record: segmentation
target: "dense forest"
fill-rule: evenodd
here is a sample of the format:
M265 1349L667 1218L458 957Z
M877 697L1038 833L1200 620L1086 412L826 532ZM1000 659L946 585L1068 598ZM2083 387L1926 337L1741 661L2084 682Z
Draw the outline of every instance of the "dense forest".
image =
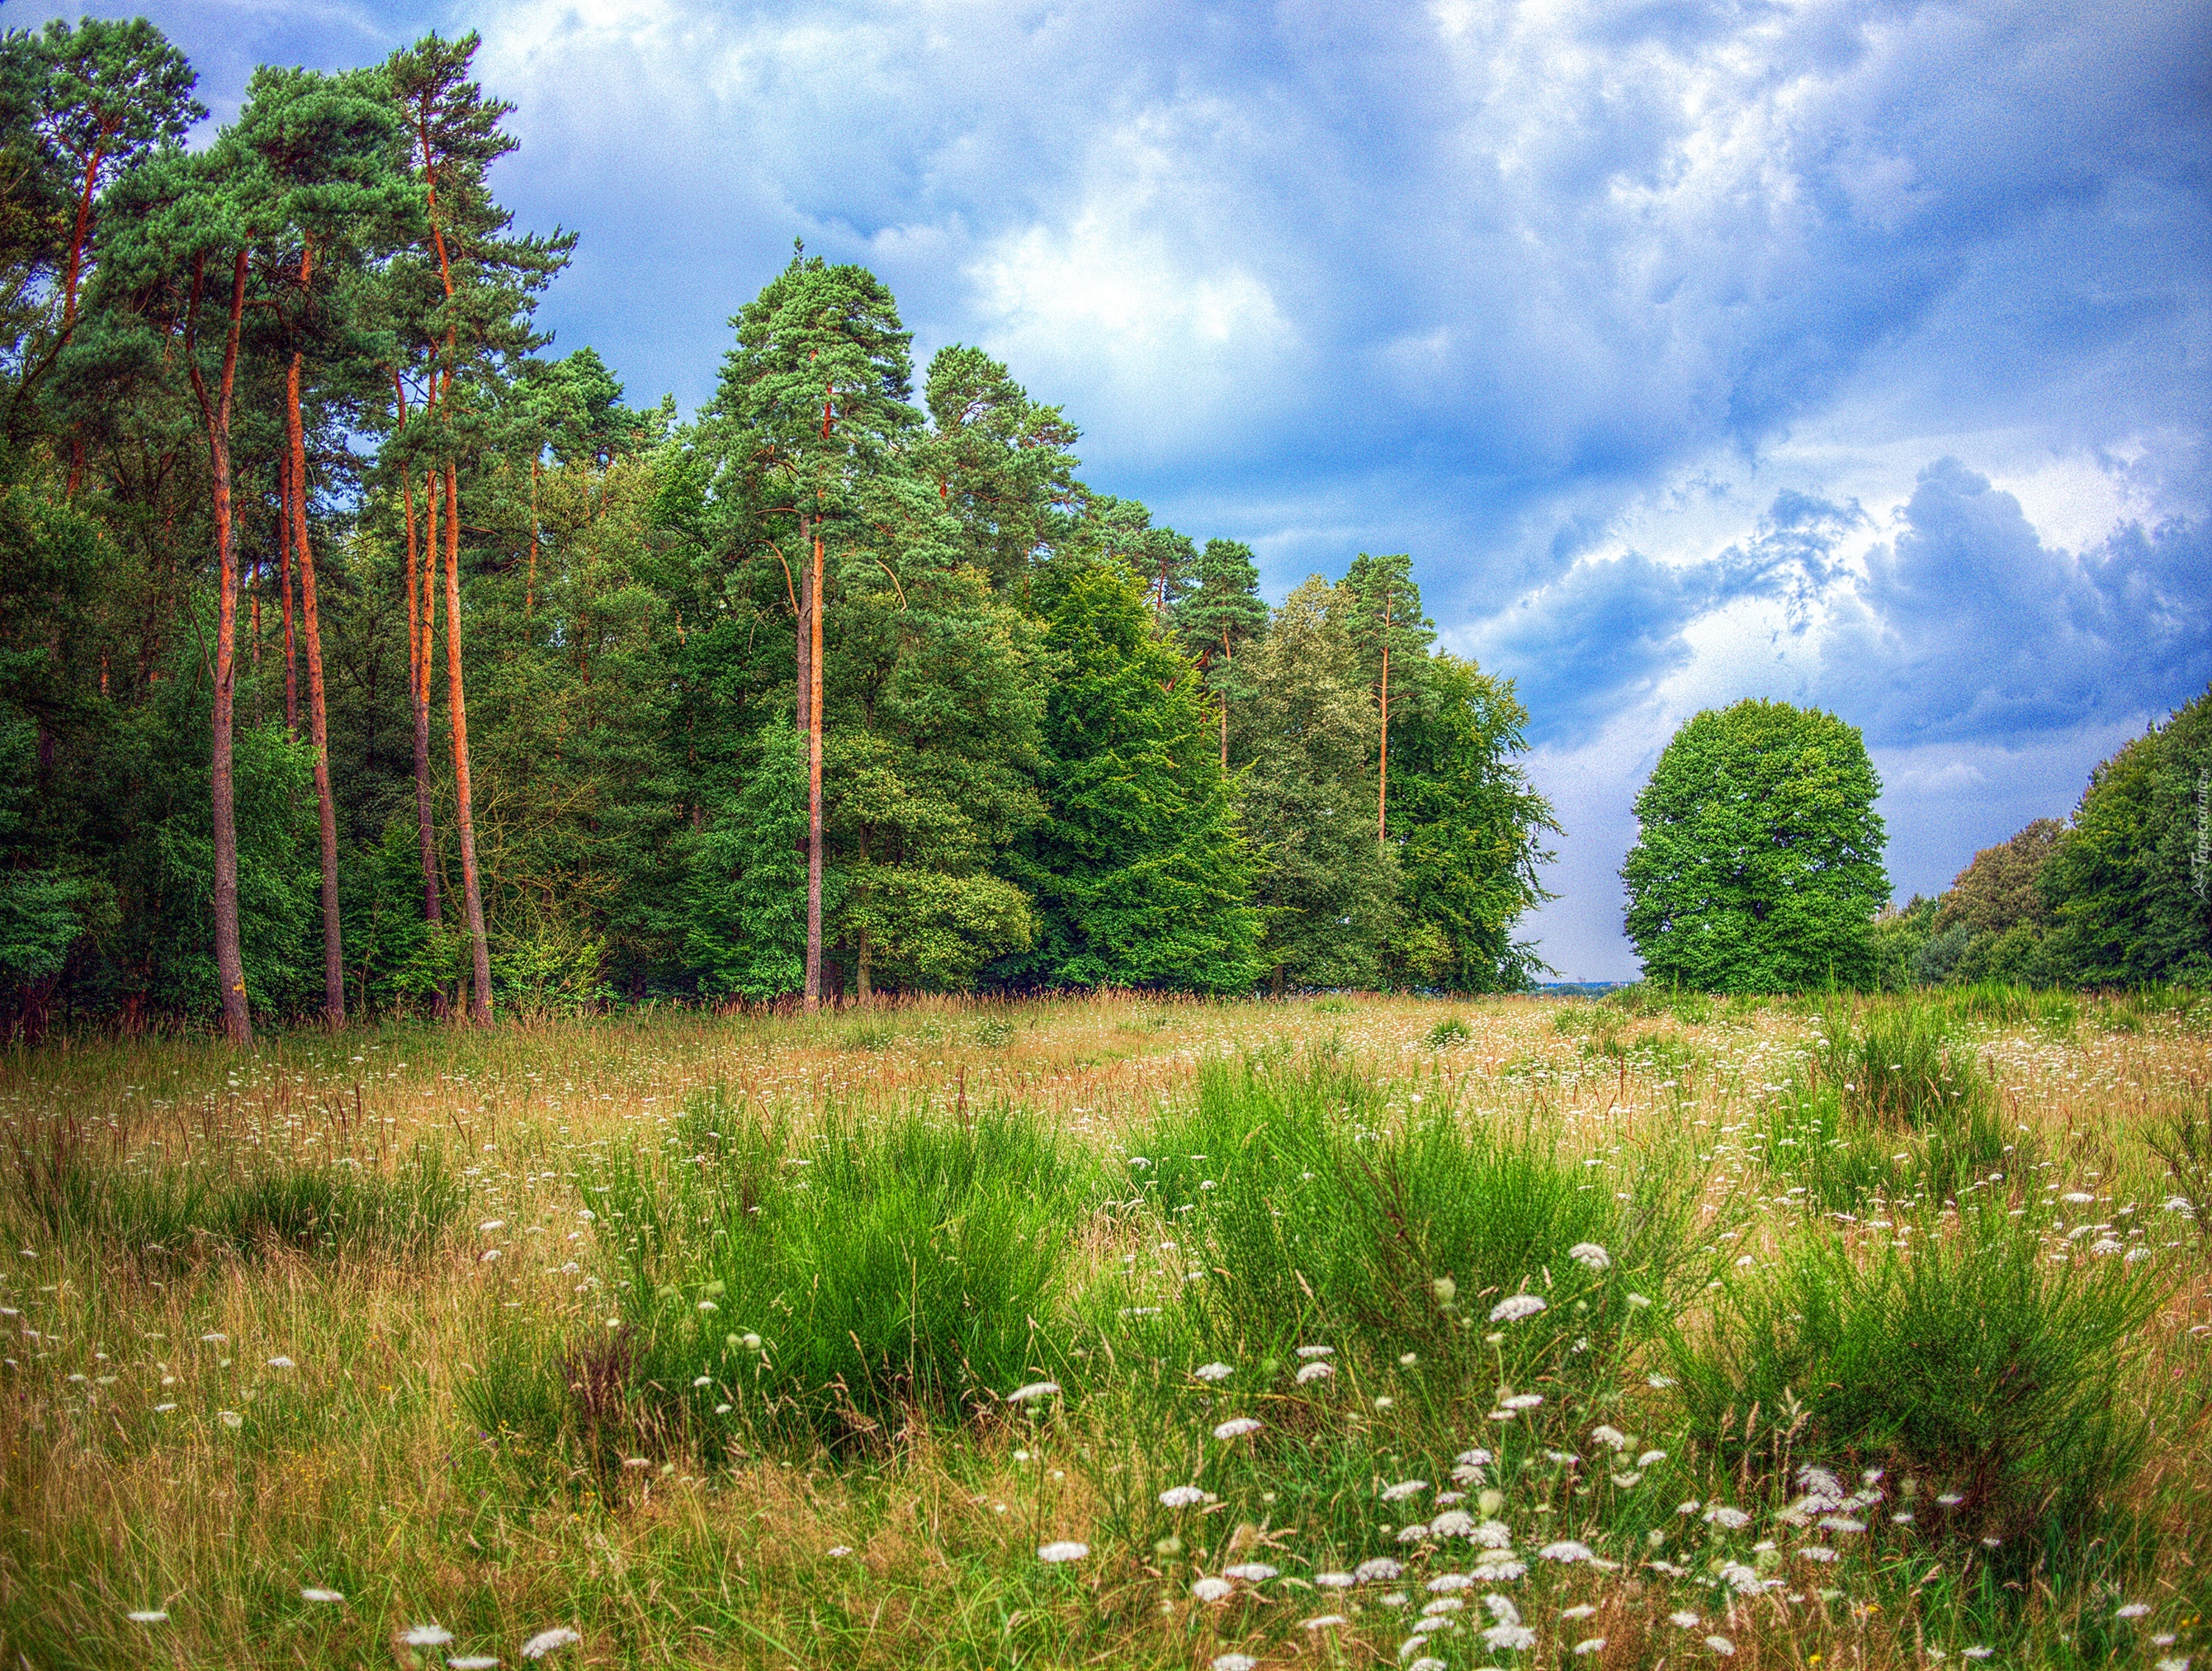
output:
M1078 479L1077 428L981 351L949 346L917 378L894 297L870 272L798 252L736 315L716 398L693 419L638 406L588 346L557 356L532 315L574 239L518 233L491 189L512 110L471 79L475 40L433 37L350 74L262 68L236 120L194 149L193 71L150 24L90 21L7 36L0 62L0 997L1 1022L33 1036L62 1022L213 1022L242 1042L259 1022L410 1011L471 1018L656 997L747 1003L966 988L1522 987L1536 964L1515 924L1534 902L1552 813L1518 770L1526 717L1510 685L1437 648L1407 556L1364 557L1268 608L1247 545L1188 538Z

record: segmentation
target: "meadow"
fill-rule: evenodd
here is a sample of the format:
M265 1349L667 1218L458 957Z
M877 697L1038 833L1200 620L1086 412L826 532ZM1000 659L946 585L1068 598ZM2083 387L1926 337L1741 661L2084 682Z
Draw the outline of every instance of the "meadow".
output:
M1328 1667L1476 1668L2205 1665L2212 1587L2212 1002L2177 991L2081 997L1987 987L1904 997L1726 1000L1632 989L1602 998L922 1001L806 1016L642 1013L472 1031L427 1025L279 1034L247 1057L192 1039L78 1038L0 1058L0 1663L32 1671L137 1666Z

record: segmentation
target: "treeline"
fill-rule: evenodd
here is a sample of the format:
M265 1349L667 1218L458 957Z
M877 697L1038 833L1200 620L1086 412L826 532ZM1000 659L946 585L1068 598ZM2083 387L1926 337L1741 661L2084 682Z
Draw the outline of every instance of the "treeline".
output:
M692 422L636 406L588 347L556 358L532 317L574 240L519 235L489 187L511 110L471 78L475 40L425 40L356 73L258 70L237 119L194 151L191 70L150 24L84 21L0 41L0 1024L216 1018L241 1042L258 1021L408 1010L471 1016L665 997L711 1002L974 987L1524 986L1536 962L1516 934L1553 819L1518 769L1526 716L1510 686L1437 649L1407 557L1364 557L1268 609L1247 546L1187 538L1077 479L1076 428L977 349L948 347L915 379L895 299L871 273L800 253L738 314L716 399Z
M1917 895L1875 920L1884 982L1894 985L2005 982L2039 985L2115 986L2163 982L2202 985L2212 981L2212 689L2098 765L2069 820L2037 819L2003 844L1979 851L1948 889L1930 899Z

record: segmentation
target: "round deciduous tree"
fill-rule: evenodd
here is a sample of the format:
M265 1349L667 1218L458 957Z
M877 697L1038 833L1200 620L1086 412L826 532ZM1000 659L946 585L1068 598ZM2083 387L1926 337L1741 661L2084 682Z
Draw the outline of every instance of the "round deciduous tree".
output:
M1784 991L1828 983L1862 985L1875 972L1871 918L1889 894L1881 858L1884 825L1873 808L1881 787L1858 730L1826 712L1749 699L1693 716L1673 737L1635 803L1641 832L1621 871L1627 890L1626 931L1643 958L1645 977L1718 991Z

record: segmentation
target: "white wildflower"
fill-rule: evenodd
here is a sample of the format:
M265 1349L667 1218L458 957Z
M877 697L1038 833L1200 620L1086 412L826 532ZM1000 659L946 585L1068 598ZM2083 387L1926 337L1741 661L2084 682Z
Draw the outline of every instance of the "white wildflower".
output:
M322 1588L309 1587L302 1589L300 1593L301 1599L311 1602L324 1603L332 1603L342 1602L344 1598L342 1593Z
M1994 1649L1984 1644L1975 1644L1961 1650L1962 1656L1978 1661L1992 1657L1996 1652Z
M1324 1345L1307 1345L1297 1347L1295 1355L1302 1359L1329 1357L1334 1354L1334 1347Z
M2144 1616L2152 1610L2148 1604L2138 1602L2130 1602L2120 1607L2116 1610L2115 1617L2121 1619L2132 1619Z
M1595 1607L1586 1603L1563 1609L1559 1616L1564 1620L1577 1620L1594 1616L1597 1611Z
M1251 1583L1259 1583L1278 1576L1278 1569L1264 1562L1247 1562L1224 1567L1224 1576Z
M286 1356L281 1355L267 1359L267 1366L273 1369L289 1369L296 1367L292 1359Z
M1431 1579L1425 1585L1426 1589L1435 1595L1448 1595L1473 1588L1474 1580L1468 1575L1448 1571Z
M541 1659L561 1648L578 1644L582 1639L580 1632L570 1627L555 1627L538 1633L524 1644L520 1650L524 1657L533 1660Z
M1224 1578L1204 1576L1194 1581L1190 1589L1194 1598L1204 1602L1213 1602L1224 1600L1234 1593L1234 1585Z
M1039 1559L1048 1564L1060 1564L1085 1558L1090 1552L1089 1546L1082 1542L1071 1540L1056 1540L1040 1546L1036 1552Z
M1668 1622L1681 1629L1694 1629L1701 1623L1700 1615L1693 1612L1685 1610L1674 1613L1668 1616Z
M1521 1394L1500 1399L1500 1407L1506 1410L1516 1412L1539 1407L1544 1402L1544 1395L1534 1394Z
M1601 1272L1611 1267L1612 1260L1608 1252L1601 1245L1591 1242L1577 1243L1569 1249L1569 1257L1594 1272Z
M1169 1488L1158 1494L1158 1500L1163 1506L1173 1509L1198 1506L1212 1499L1210 1494L1195 1485L1185 1485Z
M1710 1635L1704 1638L1706 1646L1715 1653L1724 1657L1733 1656L1735 1651L1735 1644L1729 1638L1717 1635Z
M1731 1506L1717 1504L1707 1509L1702 1518L1706 1523L1717 1525L1726 1530L1741 1530L1751 1523L1752 1515L1742 1510Z
M129 1621L142 1624L156 1624L168 1622L169 1615L166 1610L149 1609L130 1612L125 1616Z
M1225 1379L1234 1372L1232 1367L1225 1363L1212 1362L1200 1366L1191 1372L1195 1379L1209 1382L1217 1382Z
M1334 1368L1325 1362L1313 1361L1302 1365L1296 1373L1295 1378L1297 1383L1303 1385L1334 1376Z
M1307 1619L1301 1621L1303 1628L1310 1631L1346 1625L1351 1622L1345 1615L1328 1613Z
M1489 1320L1493 1322L1510 1322L1520 1320L1542 1313L1548 1308L1546 1302L1538 1296L1523 1293L1510 1296L1498 1302L1489 1314Z
M1048 1381L1026 1384L1006 1395L1006 1402L1011 1405L1023 1403L1058 1394L1061 1390L1058 1382Z
M1359 1583L1391 1582L1401 1576L1403 1570L1401 1563L1389 1557L1375 1557L1361 1562L1354 1570L1354 1576Z
M1210 1671L1255 1671L1260 1662L1255 1658L1241 1653L1229 1652L1215 1656L1210 1662Z
M1564 1540L1547 1545L1538 1551L1539 1558L1563 1563L1590 1561L1594 1552L1587 1545L1574 1540Z
M1603 1445L1617 1452L1625 1449L1628 1441L1626 1435L1608 1424L1601 1424L1591 1430L1590 1437L1593 1442Z
M1383 1488L1380 1493L1380 1499L1386 1503L1394 1503L1413 1496L1429 1488L1429 1481L1414 1479L1399 1481Z
M1431 1535L1439 1538L1471 1537L1476 1529L1474 1517L1462 1510L1450 1509L1437 1515L1428 1526Z
M453 1638L450 1631L434 1624L414 1625L404 1632L401 1639L404 1644L411 1647L436 1647L450 1644Z
M1256 1418L1239 1417L1223 1422L1212 1430L1213 1437L1218 1440L1229 1441L1258 1431L1263 1424Z
M1325 1571L1316 1574L1312 1582L1316 1588L1326 1589L1346 1589L1353 1587L1357 1581L1352 1573L1344 1571Z
M1606 1645L1607 1639L1604 1636L1581 1640L1574 1644L1571 1650L1574 1655L1580 1656L1590 1654L1601 1650Z

